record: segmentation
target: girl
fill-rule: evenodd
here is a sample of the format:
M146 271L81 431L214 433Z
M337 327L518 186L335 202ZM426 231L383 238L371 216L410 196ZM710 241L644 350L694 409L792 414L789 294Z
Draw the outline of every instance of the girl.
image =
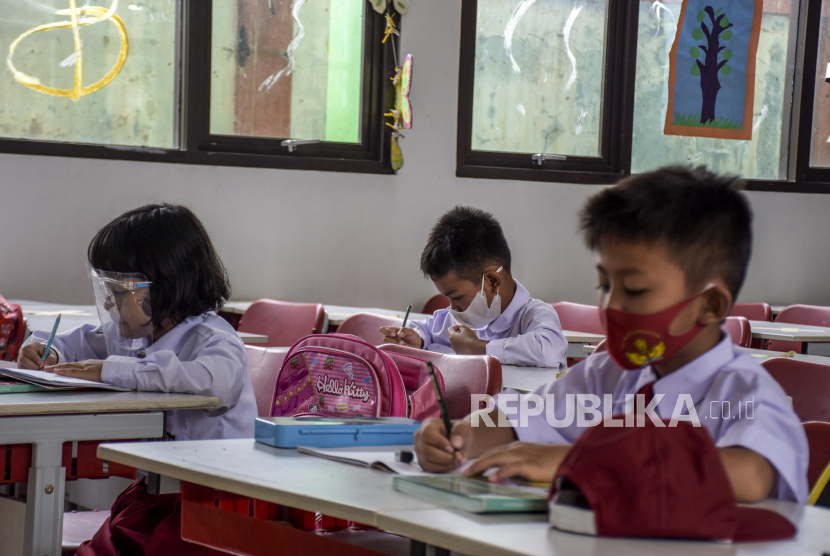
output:
M252 438L257 411L244 346L234 329L215 313L230 297L229 279L204 227L193 212L181 205L148 205L123 214L99 230L88 247L88 269L102 326L85 325L57 335L48 354L43 354L49 332L35 332L20 351L19 366L35 370L45 363L45 370L66 376L104 382L135 390L188 393L219 398L219 407L213 411L187 410L169 412L166 434L175 440L237 438ZM79 556L127 553L192 555L205 553L206 549L180 540L180 495L149 496L142 478L119 496L112 509L112 515L93 538L79 549Z

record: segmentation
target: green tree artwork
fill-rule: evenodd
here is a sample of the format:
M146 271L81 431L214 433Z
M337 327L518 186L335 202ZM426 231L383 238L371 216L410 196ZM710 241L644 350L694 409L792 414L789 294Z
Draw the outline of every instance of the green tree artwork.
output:
M732 39L734 33L731 29L734 25L730 22L722 6L717 11L711 6L707 6L696 15L701 26L693 31L692 36L697 42L705 40L705 44L700 44L691 48L691 56L695 61L690 70L692 76L700 78L700 85L702 93L702 104L700 120L700 124L704 125L716 120L715 110L718 94L722 87L720 78L728 76L731 72L729 64L733 54L731 49L727 48L726 43Z

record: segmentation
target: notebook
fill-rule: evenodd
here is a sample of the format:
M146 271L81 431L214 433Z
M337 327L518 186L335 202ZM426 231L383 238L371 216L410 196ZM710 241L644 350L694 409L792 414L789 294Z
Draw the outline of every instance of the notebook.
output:
M432 476L397 476L393 478L393 488L397 491L423 498L435 503L448 505L472 513L543 512L547 510L548 489L536 487L507 484L492 484L483 479L471 478L454 475L436 475Z
M372 468L391 473L406 475L417 475L426 476L435 474L424 471L417 462L417 457L414 453L414 446L410 445L396 446L370 447L321 448L302 446L297 448L298 452L338 462ZM413 459L411 463L396 461L396 453L402 451L408 451L412 453Z
M121 391L130 391L129 389L115 386L115 385L82 379L66 377L43 371L35 370L7 368L2 368L0 371L0 377L5 377L50 389L83 388L94 388Z

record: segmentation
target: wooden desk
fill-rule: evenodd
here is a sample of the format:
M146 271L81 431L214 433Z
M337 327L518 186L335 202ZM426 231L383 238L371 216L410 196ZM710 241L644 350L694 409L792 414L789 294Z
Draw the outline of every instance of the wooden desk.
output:
M339 326L347 318L357 313L369 313L378 315L395 317L403 319L405 312L405 308L402 310L393 310L377 308L366 308L345 306L329 305L324 305L329 324L333 326ZM243 314L254 301L228 301L221 311L239 315ZM410 320L422 320L429 315L411 312L410 315Z
M100 445L98 457L201 485L310 511L318 511L338 518L356 520L434 547L485 556L517 555L522 556L588 555L597 556L685 554L707 556L781 554L818 556L830 547L830 513L827 509L774 501L760 504L785 515L799 527L799 535L791 541L728 545L706 542L597 538L555 531L549 527L544 514L478 515L462 512L392 491L392 474L301 455L293 451L276 449L247 440L214 441L114 444Z
M65 477L65 471L62 465L62 450L64 442L148 438L158 438L164 435L164 411L180 409L212 409L218 407L218 398L150 392L110 392L89 390L68 392L0 394L0 445L13 444L32 444L32 465L29 469L23 538L24 556L57 556L61 555Z
M66 305L23 300L9 300L10 303L20 304L25 316L30 331L41 330L51 331L56 317L61 313L61 320L58 331L64 332L85 324L99 325L100 323L96 307L92 305ZM256 344L267 343L268 339L266 335L247 333L237 333L245 344Z
M745 351L749 352L761 362L784 355L784 352L773 351L757 349L741 348ZM791 358L795 360L825 365L830 365L830 357L810 355L796 354ZM594 352L596 346L585 346L584 349L585 353L589 354Z
M558 374L564 370L557 369L530 367L519 367L502 365L502 382L503 389L513 389L523 393L531 392L544 385L556 380Z
M788 306L786 305L771 305L771 309L773 317L777 316L780 313Z
M752 331L752 337L758 339L791 341L802 343L802 354L830 354L830 346L818 346L822 343L830 343L830 328L794 324L759 321L749 321Z

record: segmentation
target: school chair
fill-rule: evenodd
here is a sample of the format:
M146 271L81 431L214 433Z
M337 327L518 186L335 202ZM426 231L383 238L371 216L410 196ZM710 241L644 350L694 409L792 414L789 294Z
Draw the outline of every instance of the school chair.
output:
M239 323L238 331L264 335L268 335L268 342L258 345L262 347L289 347L306 335L324 333L328 330L328 319L322 304L308 304L287 302L268 299L260 299L252 304L244 313Z
M575 303L565 301L552 304L558 315L562 330L595 334L606 334L601 321L599 307ZM569 368L577 362L581 361L585 358L567 358L566 364Z
M809 461L807 474L808 482L808 488L812 490L822 473L830 462L830 423L817 421L812 421L803 423L808 442L809 450Z
M367 342L377 346L383 344L384 336L379 331L380 327L386 326L395 327L400 327L402 324L402 319L395 317L378 315L367 313L356 313L343 321L337 329L337 333L344 334L350 334L358 337Z
M478 355L474 356L437 353L396 344L384 344L378 349L409 355L432 362L440 371L443 377L445 386L445 400L451 419L462 419L471 413L471 396L483 394L494 396L502 391L502 379L501 364L495 357L484 355Z
M425 305L421 312L423 314L434 314L438 310L450 307L450 300L445 296L441 294L437 294L428 300Z
M773 318L771 306L766 303L735 303L729 316L738 317L743 317L752 321L765 321L772 322L772 318Z
M258 417L269 417L271 404L274 393L277 377L288 350L284 348L264 348L257 346L246 345L246 352L248 363L248 368L255 396Z
M771 358L761 363L765 368L782 387L787 395L792 399L793 409L802 422L815 421L830 423L830 375L830 366L785 358Z
M732 343L746 348L750 347L752 336L751 327L748 319L743 317L733 317L731 316L726 318L722 326L722 327L730 336Z
M801 305L797 304L786 307L783 311L776 316L774 322L815 326L830 327L830 307L805 305ZM794 351L797 353L802 353L802 344L798 342L791 342L780 340L769 340L767 349L774 351L779 351L783 352Z

